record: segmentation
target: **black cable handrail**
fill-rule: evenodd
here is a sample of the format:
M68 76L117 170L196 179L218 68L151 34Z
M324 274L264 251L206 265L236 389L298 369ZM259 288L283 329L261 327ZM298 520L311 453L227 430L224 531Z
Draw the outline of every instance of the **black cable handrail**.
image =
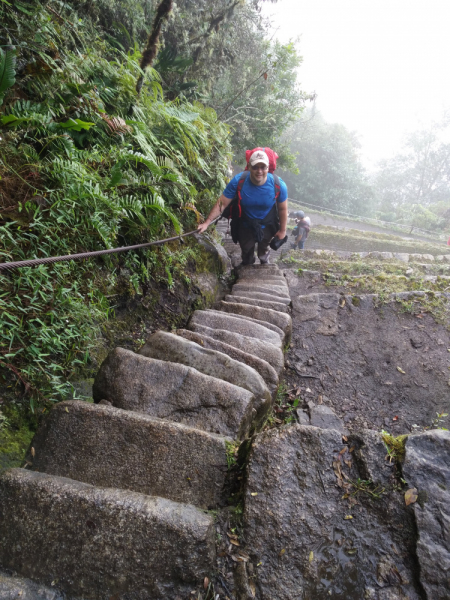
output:
M196 229L176 236L155 241L135 245L82 253L53 257L49 257L20 261L0 263L0 271L5 270L11 270L24 267L34 267L43 264L50 264L72 260L81 260L93 257L129 251L163 244L169 242L178 240L194 234L199 230ZM211 222L212 225L223 216L221 215Z

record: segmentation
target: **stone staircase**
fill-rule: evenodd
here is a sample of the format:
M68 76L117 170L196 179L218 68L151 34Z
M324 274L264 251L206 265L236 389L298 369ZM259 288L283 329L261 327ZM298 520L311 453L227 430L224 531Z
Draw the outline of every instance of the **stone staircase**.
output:
M55 406L35 436L26 459L26 468L7 471L0 480L0 600L279 600L449 600L450 516L450 433L442 429L429 429L435 415L450 412L448 363L450 334L438 321L448 321L450 261L448 256L383 252L293 251L283 248L272 256L280 264L239 268L236 283L215 309L195 311L186 329L152 334L138 353L116 347L101 366L94 384L94 404L70 400ZM225 508L235 479L241 479L244 502L239 523L232 532ZM386 427L394 437L404 433L402 459L386 446L379 432ZM229 464L239 446L248 451L245 473L230 474ZM240 260L239 247L225 237L223 241L236 266ZM226 223L222 221L217 229L225 235ZM210 582L218 582L213 593Z
M101 600L123 599L182 600L194 597L216 568L216 535L214 511L226 504L229 452L260 428L272 406L284 360L283 348L288 347L293 326L288 310L290 299L286 278L276 265L243 267L231 292L214 310L195 310L187 329L153 334L138 353L116 347L102 363L93 388L94 404L78 401L57 403L36 434L26 458L26 468L9 470L0 477L0 566L6 571L0 578L0 598L79 598Z

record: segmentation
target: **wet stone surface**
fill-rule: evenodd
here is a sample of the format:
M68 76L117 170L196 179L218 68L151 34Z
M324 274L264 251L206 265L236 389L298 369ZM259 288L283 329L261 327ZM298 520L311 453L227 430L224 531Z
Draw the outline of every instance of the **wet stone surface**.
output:
M417 569L413 556L414 525L412 511L405 509L403 495L391 488L377 498L351 487L347 498L343 498L345 491L341 486L350 480L355 481L362 475L348 445L343 443L341 434L334 430L324 430L307 426L296 425L268 431L258 436L251 451L245 497L244 534L250 560L246 567L246 584L255 589L258 600L350 600L417 600L421 597L416 579Z
M28 453L26 458L29 466L34 470L68 478L98 486L125 489L194 505L206 509L213 508L225 503L224 488L227 470L226 442L230 439L176 423L165 421L140 413L78 401L70 401L57 404L41 425L32 442L33 451Z
M96 403L106 399L118 408L137 411L207 431L235 438L244 438L248 432L255 414L253 393L227 382L203 374L195 369L179 364L144 357L117 347L108 356L102 364L95 380L93 391Z
M109 600L113 596L125 600L168 600L177 596L186 597L210 572L215 556L213 518L192 506L128 491L98 488L71 480L14 468L0 477L0 561L4 568L20 571L21 575L48 586L57 581L59 588L70 597L79 596L87 600Z
M409 436L406 446L406 455L403 472L408 484L417 490L417 500L413 505L418 531L417 554L420 566L422 584L426 592L428 600L447 600L450 596L450 431L436 430L419 435Z

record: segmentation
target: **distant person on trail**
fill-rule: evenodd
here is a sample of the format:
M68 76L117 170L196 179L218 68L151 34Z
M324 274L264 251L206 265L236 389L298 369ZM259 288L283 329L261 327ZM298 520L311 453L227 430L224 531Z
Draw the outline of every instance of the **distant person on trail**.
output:
M233 241L240 244L243 265L255 264L255 247L257 243L257 254L261 264L269 264L270 246L276 249L287 240L286 231L288 212L288 205L287 200L288 194L286 184L272 172L275 171L277 155L268 148L264 149L258 148L252 151L247 151L247 166L246 170L232 178L219 198L205 221L198 228L198 233L203 233L212 221L223 212L223 216L231 218L231 233Z
M295 236L295 240L291 247L293 249L303 249L311 227L311 221L309 217L307 217L303 211L298 211L294 213L294 217L296 220L296 226L291 234Z

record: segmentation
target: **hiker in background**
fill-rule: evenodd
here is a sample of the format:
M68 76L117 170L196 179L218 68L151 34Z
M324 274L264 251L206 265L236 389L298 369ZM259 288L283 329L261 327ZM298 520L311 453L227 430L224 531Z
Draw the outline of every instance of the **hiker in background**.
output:
M257 148L246 153L247 163L246 170L232 178L211 211L204 223L198 226L198 233L203 233L212 221L223 212L223 216L231 217L231 233L233 241L240 244L243 265L255 264L255 248L257 244L257 254L261 264L269 264L270 247L276 249L287 240L286 230L288 214L287 188L285 183L273 173L276 167L277 154L268 148L264 149Z
M296 222L296 226L291 234L295 236L295 240L291 247L293 249L303 249L311 227L311 221L309 217L307 217L303 211L297 211L294 215Z

